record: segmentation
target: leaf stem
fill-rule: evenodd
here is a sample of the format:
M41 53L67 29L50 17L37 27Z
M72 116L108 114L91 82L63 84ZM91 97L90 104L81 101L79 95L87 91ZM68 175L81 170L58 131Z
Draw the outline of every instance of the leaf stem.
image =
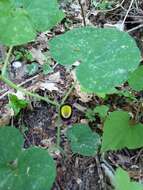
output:
M57 122L57 130L56 143L58 149L60 146L60 141L61 137L60 139L61 133L61 123L62 125L60 114L60 108L59 108Z
M64 97L63 98L60 104L60 106L64 104L66 100L74 88L76 84L76 80L71 86Z
M139 115L141 111L143 102L143 101L142 97L138 102L137 108L135 116L135 122L138 123L139 121Z
M73 83L63 98L60 104L57 102L53 100L50 100L48 97L44 97L39 95L35 93L33 93L27 90L26 89L19 86L10 80L5 76L7 68L9 61L10 56L13 48L13 46L10 46L9 50L6 57L2 70L2 74L0 76L0 80L1 80L5 83L10 87L18 91L20 91L25 94L25 95L30 96L37 99L42 100L53 105L57 107L58 111L57 126L57 137L56 141L57 141L56 143L58 148L60 147L60 143L61 127L62 123L60 115L60 106L65 103L66 100L74 88L76 84L76 81ZM84 16L83 16L84 20L84 25L86 25ZM83 8L82 10L82 14L84 15L83 10ZM82 8L82 4L80 2L81 8ZM79 2L81 1L79 0Z
M18 86L14 83L5 77L6 76L0 75L0 80L2 80L4 82L10 87L18 91L20 91L26 95L36 98L40 100L42 100L55 106L59 107L59 103L55 101L50 100L48 97L44 97L39 95L35 93L30 92L23 88Z
M2 70L2 76L5 76L7 68L9 61L10 56L13 48L13 46L10 46L9 50L5 59L4 64Z

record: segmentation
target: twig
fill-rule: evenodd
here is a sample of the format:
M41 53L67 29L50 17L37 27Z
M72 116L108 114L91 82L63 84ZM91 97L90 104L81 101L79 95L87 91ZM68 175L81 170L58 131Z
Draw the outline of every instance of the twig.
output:
M32 77L27 79L19 84L18 85L18 86L22 86L31 81L34 79L38 78L39 76L39 74L36 75Z
M143 27L143 24L141 24L131 29L127 30L128 33L132 32L138 29Z
M106 190L107 189L105 183L104 182L104 178L103 173L100 162L100 161L98 154L95 158L97 168L98 174L100 180L101 188L102 189Z
M122 25L124 25L126 19L130 11L133 4L134 0L131 0L130 5L123 20Z
M115 7L111 9L107 10L102 10L100 11L99 9L99 12L108 12L113 11L117 9L122 6L125 1L126 0L122 0L122 2Z
M85 27L86 25L86 21L84 11L83 6L81 2L81 0L78 0L78 2L81 8L81 12L83 20L83 23Z

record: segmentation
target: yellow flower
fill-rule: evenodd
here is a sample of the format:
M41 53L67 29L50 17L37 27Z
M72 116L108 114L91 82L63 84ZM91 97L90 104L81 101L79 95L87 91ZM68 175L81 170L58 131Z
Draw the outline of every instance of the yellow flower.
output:
M60 111L60 115L62 119L70 119L70 118L72 114L72 106L69 104L65 104L61 106Z

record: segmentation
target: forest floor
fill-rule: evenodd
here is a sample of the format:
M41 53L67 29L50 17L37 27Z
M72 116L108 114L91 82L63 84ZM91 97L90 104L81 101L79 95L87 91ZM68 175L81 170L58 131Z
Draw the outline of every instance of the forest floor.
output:
M88 157L72 154L69 145L65 136L65 132L68 127L75 123L88 123L91 128L101 134L102 134L102 127L103 123L100 118L96 115L94 121L89 121L84 111L89 108L93 108L98 105L107 105L110 111L121 109L136 114L138 110L138 102L139 101L130 100L130 98L120 94L115 94L109 95L105 98L101 98L95 95L89 95L80 91L79 87L77 84L69 96L66 102L73 105L73 112L72 117L68 120L63 122L61 133L61 146L64 150L66 154L63 154L57 151L52 154L57 164L57 177L52 190L110 190L114 189L112 185L111 176L119 165L120 166L127 171L132 179L139 181L143 181L143 150L142 148L134 150L124 149L120 151L112 151L102 154L98 153L95 157ZM40 95L44 96L49 95L50 97L60 101L75 79L74 74L71 70L67 70L62 66L50 59L50 65L54 70L50 73L44 76L41 72L41 66L44 62L45 57L49 56L48 51L48 40L55 36L63 33L73 28L83 26L83 16L81 12L81 7L78 0L61 0L60 5L67 17L56 27L50 32L46 32L39 34L36 41L25 46L21 46L14 49L9 68L10 78L18 84L30 90L38 92ZM7 94L13 90L0 81L1 92L0 90L0 125L13 125L20 129L24 136L25 140L25 148L34 145L49 148L56 140L56 133L57 125L56 121L57 113L54 107L42 101L32 100L30 106L22 111L17 117L12 117L11 110L8 109L7 105L8 101ZM134 0L132 6L130 7L131 0L104 1L82 0L82 6L86 24L93 26L105 28L106 27L117 27L119 30L122 27L135 39L143 55L143 0ZM21 60L17 60L21 63L20 67L15 66L16 61L17 52L23 52L26 50L31 52L35 60L34 60L38 65L38 69L30 75L26 73L26 65L29 65L33 62L26 57L23 56ZM143 92L133 94L138 100L143 96ZM139 122L143 123L143 112L138 113ZM126 83L118 89L123 90L129 87ZM0 51L2 55L6 50L1 46ZM50 81L51 85L47 82Z

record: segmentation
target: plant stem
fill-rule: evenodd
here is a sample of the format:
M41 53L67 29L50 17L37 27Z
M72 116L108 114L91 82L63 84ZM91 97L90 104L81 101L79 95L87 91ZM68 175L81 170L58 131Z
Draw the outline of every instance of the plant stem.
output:
M60 112L59 110L58 112L57 125L57 131L56 144L58 149L60 147L60 143L61 129L61 121ZM60 108L58 109L60 110Z
M58 106L59 108L59 103L55 101L50 100L48 97L44 97L39 95L35 93L30 92L25 89L21 87L20 87L5 77L6 72L9 61L10 56L13 48L13 46L10 46L9 50L6 57L2 70L2 74L0 76L0 80L2 80L4 82L10 87L18 91L20 91L24 93L26 95L31 96L40 100L46 101L46 102L51 104L55 106Z
M57 125L57 140L56 144L59 149L60 145L60 141L61 129L62 121L61 123L60 109L61 105L63 105L68 97L72 91L76 84L76 80L71 86L64 97L63 98L59 106L58 112Z
M66 100L74 88L76 84L76 80L69 89L66 94L63 98L60 104L60 106L64 104Z
M0 75L0 80L2 80L4 82L10 87L18 91L20 91L26 95L36 98L40 100L46 101L46 102L58 107L59 107L59 103L55 101L50 100L48 97L44 97L39 95L35 93L30 92L25 89L21 87L19 87L14 83L5 77L6 76Z
M83 23L85 27L86 25L86 21L84 11L83 6L81 2L81 0L78 0L78 2L81 8L81 12L83 20Z
M10 56L13 48L13 46L10 46L10 47L5 60L4 63L2 70L2 76L5 76L7 68L9 61Z
M139 120L139 115L141 111L143 101L142 97L138 102L137 108L135 116L135 122L137 122L138 124Z
M5 60L4 65L2 69L2 74L0 76L0 80L2 80L4 82L10 87L18 91L20 91L26 95L33 97L37 99L42 100L53 105L57 107L58 111L57 128L57 143L56 141L57 147L60 147L60 141L61 129L62 121L61 123L60 111L60 107L66 100L72 91L75 86L76 82L74 82L67 92L65 96L63 98L60 104L58 102L50 100L48 97L44 97L39 95L35 93L30 92L27 90L19 86L10 80L5 76L7 68L9 61L9 60L12 50L13 47L12 46L10 47ZM83 18L84 18L84 25L86 25L85 21L84 14L81 2L80 4L81 6ZM78 1L80 2L80 0Z

